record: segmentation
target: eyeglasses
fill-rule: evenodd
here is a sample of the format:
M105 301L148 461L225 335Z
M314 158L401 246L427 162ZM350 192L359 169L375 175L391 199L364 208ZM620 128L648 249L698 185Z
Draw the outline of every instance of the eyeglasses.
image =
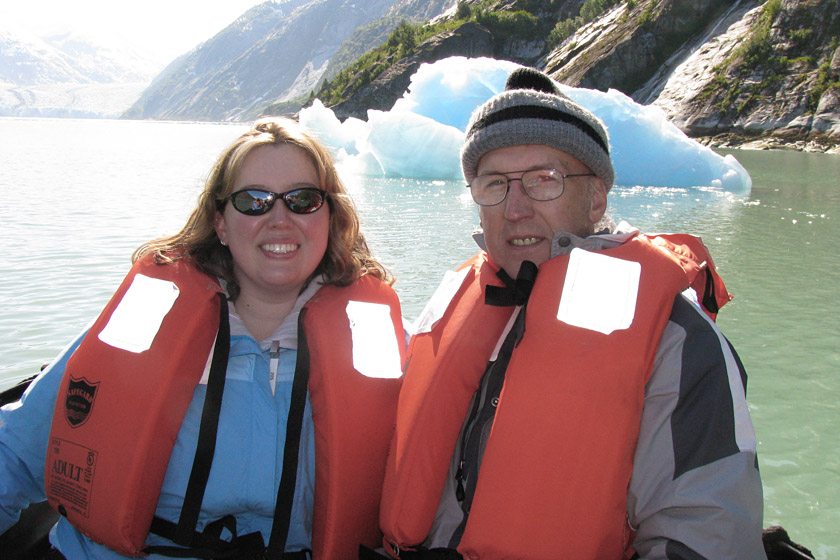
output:
M296 214L307 214L314 213L322 207L327 197L326 191L313 187L302 187L282 193L276 193L260 189L247 189L238 191L227 197L237 211L250 216L263 215L271 210L276 200L280 199L289 210Z
M549 201L560 197L564 192L564 182L566 178L589 176L595 176L595 173L564 174L555 169L535 169L524 171L516 171L478 176L467 185L475 202L482 206L492 206L500 204L505 200L510 189L510 182L518 180L522 182L524 192L530 198L537 201ZM522 173L520 178L509 178L509 174Z

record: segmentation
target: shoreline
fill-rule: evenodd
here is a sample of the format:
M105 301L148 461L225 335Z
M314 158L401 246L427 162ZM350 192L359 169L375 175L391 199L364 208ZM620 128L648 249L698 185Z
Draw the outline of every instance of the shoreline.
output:
M696 141L711 148L755 150L784 150L813 153L840 154L840 144L825 137L814 137L795 140L772 135L762 136L748 136L731 133L726 133L713 136L692 137Z

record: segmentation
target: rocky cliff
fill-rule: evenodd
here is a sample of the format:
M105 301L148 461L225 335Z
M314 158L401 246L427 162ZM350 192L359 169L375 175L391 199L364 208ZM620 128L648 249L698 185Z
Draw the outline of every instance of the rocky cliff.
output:
M770 0L766 1L686 0L638 2L632 9L624 3L582 29L544 59L544 68L561 82L586 87L619 89L643 104L653 103L661 107L672 121L689 135L717 144L739 144L757 141L769 145L792 144L811 149L830 149L840 143L840 52L837 48L840 35L840 13L836 0Z
M255 6L218 34L168 66L156 79L124 117L130 118L217 120L250 120L268 111L289 113L299 109L310 93L320 83L369 49L387 39L388 34L404 20L422 23L442 11L455 0L273 0Z
M399 0L390 7L381 18L357 29L352 36L344 41L330 61L323 75L324 80L332 80L338 73L361 57L373 47L380 45L386 41L391 33L403 22L414 24L422 24L435 18L454 5L454 0Z
M418 64L451 55L478 56L485 53L543 69L559 81L568 85L606 90L616 88L644 104L657 104L686 134L717 145L738 145L747 142L762 145L785 145L814 150L837 150L840 143L840 11L837 0L666 0L559 2L555 0L522 0L486 2L462 2L445 17L461 24L431 37L403 57L390 57L371 78L350 80L334 105L337 115L363 117L365 108L389 108L407 85L409 75ZM567 29L566 38L551 48L559 28ZM356 69L358 76L367 76L363 69Z
M840 7L835 0L771 0L759 6L744 2L744 16L718 35L714 44L729 45L716 58L699 54L687 58L681 71L668 82L696 74L701 68L703 79L696 79L692 95L678 92L668 84L654 102L664 108L673 122L692 137L706 137L717 144L752 142L761 145L785 145L810 149L829 149L840 144L840 51L837 46L840 35Z
M492 38L489 31L474 23L467 23L454 30L441 33L421 42L411 55L391 61L387 64L386 68L371 81L360 85L357 90L353 81L347 87L354 91L347 100L332 106L333 111L340 120L349 117L365 118L368 109L389 110L397 99L407 90L411 77L424 62L432 62L453 56L462 56L477 57L492 56Z

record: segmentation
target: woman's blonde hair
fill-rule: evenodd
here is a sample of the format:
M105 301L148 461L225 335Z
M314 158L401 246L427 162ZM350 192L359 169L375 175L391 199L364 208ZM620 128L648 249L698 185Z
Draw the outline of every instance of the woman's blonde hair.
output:
M162 264L186 257L193 258L198 268L206 273L218 276L225 280L231 301L239 295L239 287L233 274L233 259L229 249L221 244L214 227L216 212L223 210L229 196L233 191L235 180L247 155L257 147L265 145L287 144L296 146L306 152L314 164L323 190L327 191L327 201L330 211L328 244L325 254L312 276L322 275L326 284L346 286L365 274L369 274L389 284L395 280L390 272L372 256L360 228L358 215L354 205L336 171L334 161L328 150L296 121L281 117L265 117L255 122L250 130L243 134L222 153L212 168L196 207L179 233L150 241L140 246L132 255L132 262L152 253L157 263Z

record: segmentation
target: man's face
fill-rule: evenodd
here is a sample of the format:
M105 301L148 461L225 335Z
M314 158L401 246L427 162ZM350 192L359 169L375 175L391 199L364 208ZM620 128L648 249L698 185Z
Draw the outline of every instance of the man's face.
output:
M530 260L538 266L550 258L551 240L556 232L565 231L583 237L590 235L606 210L606 187L599 177L566 177L563 195L551 201L537 201L530 198L524 192L521 181L511 181L506 199L496 206L480 206L479 215L490 260L515 278L523 261ZM556 169L565 175L591 172L583 163L569 154L544 145L519 145L490 151L480 159L477 170L478 176L496 173L507 174L510 179L520 178L523 171L545 168Z

